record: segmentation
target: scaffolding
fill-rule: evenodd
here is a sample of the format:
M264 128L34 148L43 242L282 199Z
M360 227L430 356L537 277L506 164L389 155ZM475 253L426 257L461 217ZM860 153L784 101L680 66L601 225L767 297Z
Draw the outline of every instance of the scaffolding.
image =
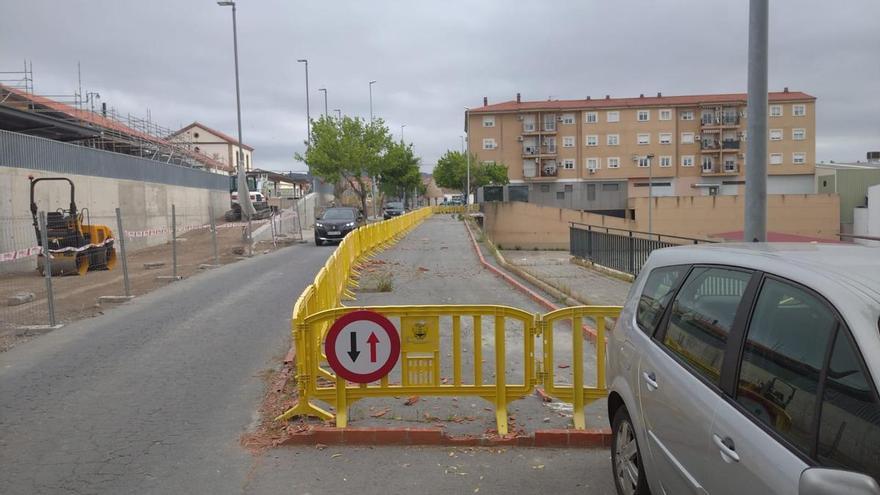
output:
M146 118L127 113L123 114L104 102L96 107L95 100L100 97L98 92L86 92L84 98L81 85L74 94L35 94L33 70L31 61L24 61L23 71L0 71L0 104L27 111L37 113L100 131L91 137L70 139L82 146L125 154L192 168L204 169L216 172L230 172L232 167L199 151L186 133L175 134L175 130L160 125L152 120L149 111Z

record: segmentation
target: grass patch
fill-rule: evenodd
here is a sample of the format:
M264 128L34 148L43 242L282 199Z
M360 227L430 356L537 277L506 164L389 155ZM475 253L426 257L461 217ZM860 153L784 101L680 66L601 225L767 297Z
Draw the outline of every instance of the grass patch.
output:
M377 277L376 288L377 292L391 292L393 289L393 281L391 273L383 273Z

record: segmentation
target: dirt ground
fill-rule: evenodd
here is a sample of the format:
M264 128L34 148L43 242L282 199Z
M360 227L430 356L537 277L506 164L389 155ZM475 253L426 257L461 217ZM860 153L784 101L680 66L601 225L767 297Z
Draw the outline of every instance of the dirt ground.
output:
M7 350L46 331L47 330L23 328L30 325L44 325L48 323L45 279L36 270L29 272L5 275L0 274L0 353ZM121 258L118 258L116 267L108 271L90 271L84 276L53 277L56 322L62 324L101 314L104 308L96 302L100 296L124 296L124 285ZM128 253L128 268L132 296L140 296L174 282L156 277L172 275L172 243L168 243ZM213 263L212 237L209 231L205 229L187 232L178 238L177 253L178 266L177 275L185 278L194 276L205 270L199 266ZM247 254L242 227L217 229L218 256L220 265L236 262ZM295 242L292 238L286 238L277 242L277 247L270 241L256 242L253 249L254 256L267 253ZM22 291L34 293L34 301L17 306L4 306L5 300L9 295ZM146 263L165 263L161 267L146 269ZM120 256L118 245L116 256Z

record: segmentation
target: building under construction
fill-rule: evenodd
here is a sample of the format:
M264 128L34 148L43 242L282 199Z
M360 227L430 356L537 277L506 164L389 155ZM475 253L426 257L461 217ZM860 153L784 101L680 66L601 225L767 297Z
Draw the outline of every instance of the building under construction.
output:
M37 95L34 90L32 70L26 61L24 71L0 72L0 129L76 144L87 147L136 156L153 160L224 174L232 172L232 167L199 151L193 143L174 135L174 130L160 126L151 119L118 113L104 103L95 106L97 93L87 92L84 98L81 91L67 95Z

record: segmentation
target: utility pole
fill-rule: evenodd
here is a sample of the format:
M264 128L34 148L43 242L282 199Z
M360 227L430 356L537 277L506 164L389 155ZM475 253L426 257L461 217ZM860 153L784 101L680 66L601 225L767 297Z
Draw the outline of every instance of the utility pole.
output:
M306 98L307 122L307 146L310 147L311 140L310 127L309 89L308 64L308 59L300 59L296 61L305 64L305 76Z
M377 196L376 177L374 176L371 181L371 190L373 209L373 213L374 219L378 217L377 208ZM376 80L370 80L369 83L369 99L370 121L371 126L374 120L373 109L372 89L372 85L376 83Z
M646 155L647 163L649 170L649 190L648 219L648 233L653 234L652 223L653 195L653 171L651 162L654 157L653 153Z
M766 242L767 206L767 149L768 65L768 0L750 0L749 7L748 78L747 113L747 133L749 140L747 147L745 182L745 199L744 230L743 241L748 242Z
M374 119L373 110L372 89L372 85L376 83L378 81L374 80L369 81L369 100L370 118L370 122L372 123Z
M466 149L467 171L467 175L466 188L464 202L465 205L469 205L470 183L470 164L469 141L469 124L468 120L469 116L469 108L464 106L466 113L466 120L465 124L466 138Z

